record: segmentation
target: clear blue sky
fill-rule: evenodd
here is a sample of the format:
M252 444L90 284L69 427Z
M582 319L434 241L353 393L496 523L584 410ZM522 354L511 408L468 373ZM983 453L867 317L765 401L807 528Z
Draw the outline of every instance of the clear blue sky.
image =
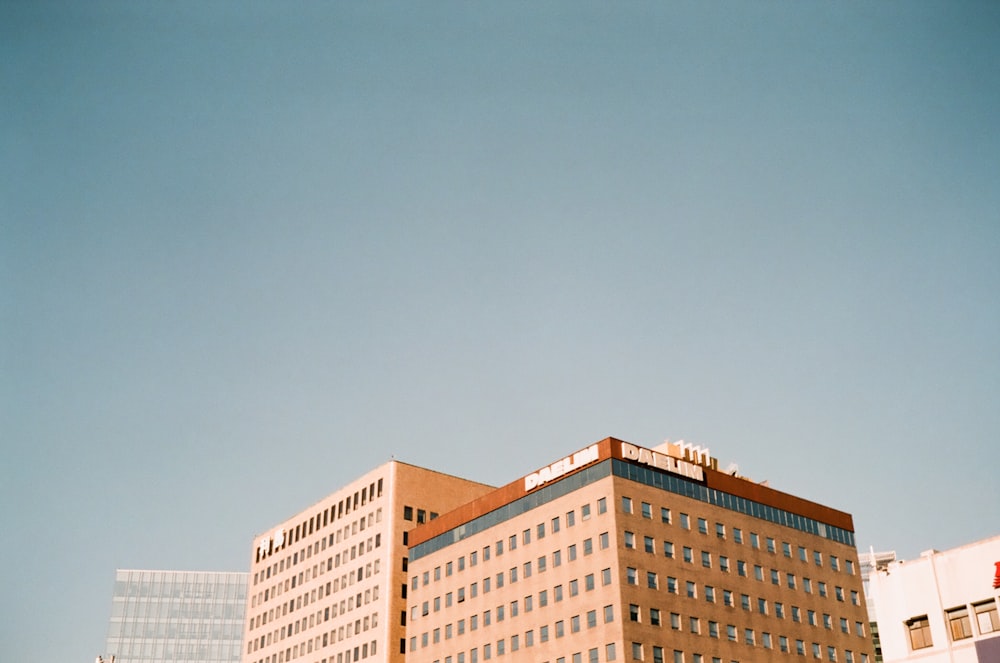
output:
M893 2L450 3L4 2L0 8L0 521L6 584L0 619L0 649L5 660L80 663L103 651L115 568L246 570L253 536L391 457L490 483L502 484L609 434L651 447L666 438L699 442L755 479L854 514L858 544L912 556L998 534L997 432L1000 427L1000 4Z

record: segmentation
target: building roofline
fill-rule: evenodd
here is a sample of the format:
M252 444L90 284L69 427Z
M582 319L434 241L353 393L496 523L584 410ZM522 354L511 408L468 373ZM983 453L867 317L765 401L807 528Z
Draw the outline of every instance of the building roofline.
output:
M762 484L707 467L700 467L703 473L702 483L710 488L787 511L852 532L854 531L853 519L850 514L772 488ZM411 547L427 541L484 514L502 507L532 492L525 487L525 479L537 473L532 473L521 477L412 530L409 535L409 543ZM596 462L611 459L634 462L623 458L622 445L637 446L614 437L608 437L590 446L598 448ZM561 474L551 482L560 481L580 471L584 466L577 466ZM570 460L575 454L570 454L565 460ZM553 465L564 462L558 459Z

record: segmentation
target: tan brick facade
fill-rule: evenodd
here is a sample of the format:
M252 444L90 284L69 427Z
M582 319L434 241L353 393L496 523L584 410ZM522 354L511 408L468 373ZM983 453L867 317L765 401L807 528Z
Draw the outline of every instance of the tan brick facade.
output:
M492 490L491 487L392 460L352 482L311 507L257 537L253 545L242 655L243 663L343 663L347 661L403 661L402 645L405 635L404 616L406 608L407 557L406 535L411 528Z
M478 663L489 659L583 663L591 661L683 661L687 663L814 660L860 663L873 660L850 515L714 470L714 465L692 468L643 449L640 461L633 445L611 438L598 442L596 459L576 468L572 456L544 470L541 487L534 487L538 478L517 480L412 532L406 660L446 663Z

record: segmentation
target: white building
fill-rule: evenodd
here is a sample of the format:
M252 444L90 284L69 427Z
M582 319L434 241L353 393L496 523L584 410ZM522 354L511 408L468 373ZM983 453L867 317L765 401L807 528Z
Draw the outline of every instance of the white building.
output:
M923 663L994 663L1000 661L1000 621L998 617L998 600L1000 596L1000 535L943 552L929 550L915 560L891 562L883 568L878 568L869 578L870 597L877 615L882 656L885 662L916 661Z

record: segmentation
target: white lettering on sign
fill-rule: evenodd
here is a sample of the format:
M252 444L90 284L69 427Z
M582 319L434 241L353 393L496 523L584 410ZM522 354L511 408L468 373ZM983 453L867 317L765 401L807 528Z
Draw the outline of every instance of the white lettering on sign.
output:
M594 444L587 448L577 452L542 469L525 477L524 482L524 490L529 491L548 482L552 481L572 471L598 460L599 456L598 445Z
M260 543L258 549L258 557L263 557L274 551L278 550L283 544L285 540L283 529L277 529L272 536L265 537Z
M704 472L701 466L644 448L624 442L621 443L622 458L634 461L699 481L704 480Z

